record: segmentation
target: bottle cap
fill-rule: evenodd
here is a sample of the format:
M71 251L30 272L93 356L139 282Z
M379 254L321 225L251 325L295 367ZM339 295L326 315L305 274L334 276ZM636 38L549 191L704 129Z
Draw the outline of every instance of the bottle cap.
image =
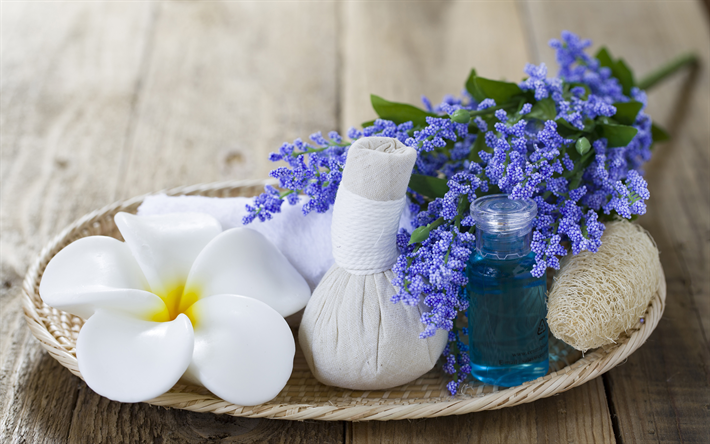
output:
M498 194L481 197L475 200L471 207L471 214L475 221L477 229L487 232L501 234L518 232L524 230L529 230L532 221L535 217L537 213L537 206L534 200L530 199L510 200L507 194Z

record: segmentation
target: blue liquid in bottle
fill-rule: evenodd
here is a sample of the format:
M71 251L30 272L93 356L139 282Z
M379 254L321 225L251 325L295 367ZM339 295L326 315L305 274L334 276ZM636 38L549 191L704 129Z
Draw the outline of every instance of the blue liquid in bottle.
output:
M535 263L534 254L530 251L531 223L536 214L536 203L531 200L509 200L506 194L478 198L471 207L477 230L477 250L470 258L466 268L469 281L467 289L470 301L468 314L469 326L469 351L471 360L472 376L488 384L509 387L518 385L545 375L549 370L548 331L546 320L546 281L544 277L536 278L530 274Z

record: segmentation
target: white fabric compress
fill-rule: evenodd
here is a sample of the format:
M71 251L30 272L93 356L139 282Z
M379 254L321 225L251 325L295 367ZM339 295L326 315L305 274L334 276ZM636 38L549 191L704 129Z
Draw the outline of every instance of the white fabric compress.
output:
M377 390L405 384L420 377L432 368L445 347L447 336L443 330L428 339L418 339L424 328L420 321L424 306L410 306L392 303L391 299L397 290L390 284L394 276L391 269L399 254L395 241L400 218L405 205L405 194L417 152L392 138L371 137L358 140L350 148L334 207L332 230L332 242L335 265L327 272L314 292L306 308L299 332L299 339L307 361L316 378L326 384L357 390Z

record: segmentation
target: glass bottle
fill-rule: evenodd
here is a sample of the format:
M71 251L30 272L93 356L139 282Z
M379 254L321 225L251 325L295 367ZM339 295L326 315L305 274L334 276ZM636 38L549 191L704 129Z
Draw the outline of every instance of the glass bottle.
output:
M532 222L538 211L534 200L510 200L507 195L490 195L475 200L470 210L476 223L476 250L471 256L467 265L468 284L467 290L470 301L468 313L469 348L472 375L483 382L494 385L512 387L545 375L549 368L548 338L546 296L546 279L533 277L531 271L535 263L534 254L530 249Z

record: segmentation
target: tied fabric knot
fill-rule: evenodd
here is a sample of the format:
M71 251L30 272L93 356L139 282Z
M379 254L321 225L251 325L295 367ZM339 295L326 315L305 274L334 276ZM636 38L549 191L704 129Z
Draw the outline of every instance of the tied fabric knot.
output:
M400 253L396 245L396 236L399 226L400 217L405 204L405 196L398 200L384 201L377 201L365 198L347 190L343 186L338 192L333 216L332 233L333 256L337 265L352 274L359 275L366 275L380 272L390 269Z

